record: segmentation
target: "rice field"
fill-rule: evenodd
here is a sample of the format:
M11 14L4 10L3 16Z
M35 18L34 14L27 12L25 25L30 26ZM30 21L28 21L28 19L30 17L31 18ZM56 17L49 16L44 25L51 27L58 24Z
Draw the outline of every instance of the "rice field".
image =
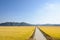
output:
M40 26L40 29L47 34L52 37L56 40L60 40L60 26Z
M35 28L35 26L0 26L0 40L27 40L33 35ZM53 38L57 40L60 40L60 26L41 26L39 27L40 29L41 30Z
M31 26L8 26L10 27L6 26L0 26L0 40L25 40L29 39L32 35L34 31L35 27Z

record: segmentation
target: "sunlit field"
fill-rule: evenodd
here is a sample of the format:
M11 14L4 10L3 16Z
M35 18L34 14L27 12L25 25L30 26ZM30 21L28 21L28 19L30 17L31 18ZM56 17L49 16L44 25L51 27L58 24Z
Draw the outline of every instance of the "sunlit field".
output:
M0 26L0 40L25 40L29 39L32 35L34 31L35 27L31 26Z
M50 36L56 39L56 40L60 40L60 26L40 26L40 29Z

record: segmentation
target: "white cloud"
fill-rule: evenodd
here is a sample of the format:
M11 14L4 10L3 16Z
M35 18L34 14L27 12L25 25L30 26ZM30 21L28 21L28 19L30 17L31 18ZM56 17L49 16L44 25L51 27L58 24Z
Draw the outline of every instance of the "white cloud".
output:
M56 24L60 24L60 3L46 3L44 7L43 7L37 11L37 14L40 14L38 15L42 14L42 16L40 16L41 18L40 20L39 18L40 22L38 22L43 24L47 23Z

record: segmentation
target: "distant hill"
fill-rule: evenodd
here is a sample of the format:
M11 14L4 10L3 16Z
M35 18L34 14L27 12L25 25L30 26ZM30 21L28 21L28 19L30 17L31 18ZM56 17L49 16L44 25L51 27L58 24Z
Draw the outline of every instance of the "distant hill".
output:
M6 22L4 23L0 23L0 26L31 26L33 25L25 22L17 23L19 22Z
M15 22L7 22L3 23L0 23L0 26L60 26L60 24L31 24L24 22L19 22L21 23Z
M60 24L42 24L39 26L60 26Z

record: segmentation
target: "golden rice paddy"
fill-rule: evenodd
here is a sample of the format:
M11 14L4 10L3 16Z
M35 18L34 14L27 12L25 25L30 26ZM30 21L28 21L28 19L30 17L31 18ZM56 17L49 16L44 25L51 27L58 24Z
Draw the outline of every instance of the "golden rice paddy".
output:
M60 40L60 26L40 26L40 29L50 36L58 40Z
M29 39L32 35L35 29L35 27L33 26L0 26L0 40L25 40ZM58 40L60 40L60 26L40 26L40 29L47 34L52 37Z
M30 36L31 38L32 33L33 34L35 27L31 26L0 26L0 40L27 40Z

